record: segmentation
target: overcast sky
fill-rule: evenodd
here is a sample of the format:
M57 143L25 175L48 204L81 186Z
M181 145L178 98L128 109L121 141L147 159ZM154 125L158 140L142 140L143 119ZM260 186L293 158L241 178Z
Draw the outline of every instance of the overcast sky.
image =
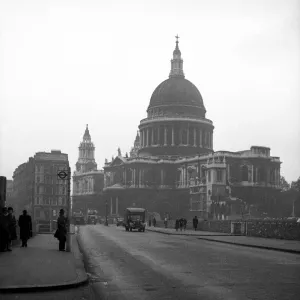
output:
M186 78L195 84L202 95L207 112L206 116L214 122L214 150L239 151L249 149L253 144L271 147L271 155L281 157L281 172L289 182L300 177L300 1L286 0L225 0L151 0L147 1L137 0L48 0L0 0L0 174L12 179L13 171L37 152L58 149L67 154L73 171L78 157L78 148L87 123L96 149L96 159L99 169L103 167L105 158L115 157L119 146L124 154L133 144L140 120L146 117L146 111L152 93L158 84L168 78L176 34L180 35L180 45Z

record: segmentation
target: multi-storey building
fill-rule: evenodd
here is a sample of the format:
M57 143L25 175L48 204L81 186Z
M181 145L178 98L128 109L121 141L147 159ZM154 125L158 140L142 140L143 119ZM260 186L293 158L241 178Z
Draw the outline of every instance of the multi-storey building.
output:
M8 199L12 197L13 195L13 180L7 180L6 185L7 183L6 190L6 195Z
M87 125L82 141L79 146L79 155L78 160L76 164L76 170L73 175L73 192L72 194L73 210L80 210L86 213L89 208L95 209L99 210L100 208L103 189L104 179L104 174L103 170L97 170L97 164L95 160L95 147L91 139L90 133Z
M68 205L67 201L68 193L68 177L64 180L60 179L57 174L61 171L69 172L69 166L68 155L63 153L59 150L52 150L50 153L46 152L39 152L30 158L28 162L21 165L16 169L13 176L14 182L14 197L16 198L19 214L23 209L27 209L31 215L34 222L34 230L39 231L39 228L44 228L45 231L51 231L54 227L60 209L63 208L68 214Z
M105 176L104 181L105 186L104 191L111 215L116 215L123 211L126 207L134 205L143 207L152 212L157 212L161 215L182 216L190 217L196 215L206 218L239 214L236 208L241 206L240 198L245 203L259 202L274 196L279 189L280 169L280 158L270 156L270 148L254 146L249 150L236 152L223 151L213 152L213 122L206 118L206 111L202 97L197 87L185 78L183 70L183 63L177 40L171 63L171 70L168 79L159 84L152 94L147 111L148 117L139 122L140 139L138 135L130 158L119 155L110 162L106 161L104 169Z

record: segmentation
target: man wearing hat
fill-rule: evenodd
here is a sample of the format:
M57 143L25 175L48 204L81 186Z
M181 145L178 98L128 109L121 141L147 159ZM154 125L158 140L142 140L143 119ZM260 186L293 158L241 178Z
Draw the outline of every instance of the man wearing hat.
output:
M55 237L57 237L59 241L59 251L65 251L66 243L67 231L68 221L64 214L65 213L63 209L60 209L59 216L57 220L57 230L55 234Z
M9 216L7 207L3 207L5 208L2 208L2 213L0 213L0 250L1 252L8 251L12 251L10 247L10 216Z

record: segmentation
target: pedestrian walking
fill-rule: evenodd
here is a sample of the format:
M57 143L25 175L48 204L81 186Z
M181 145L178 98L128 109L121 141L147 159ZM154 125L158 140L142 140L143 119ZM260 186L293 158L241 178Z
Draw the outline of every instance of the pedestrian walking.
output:
M153 221L153 226L156 227L156 218L154 216Z
M11 248L12 246L12 241L17 239L17 231L16 233L17 222L15 217L13 213L13 209L12 207L8 207L9 224L10 238L9 243Z
M167 228L168 222L167 217L165 217L164 222L165 228Z
M193 219L193 225L195 232L197 229L198 223L198 219L196 215Z
M151 219L149 219L149 227L151 227Z
M175 224L175 228L177 232L179 228L179 219L176 219Z
M184 232L186 230L187 222L187 221L184 217L183 222L183 226Z
M183 226L183 219L182 217L179 221L180 232L181 230L182 232Z
M64 215L65 212L62 208L59 213L59 216L57 220L57 229L55 235L56 239L57 237L59 241L59 251L65 251L66 242L67 232L68 220Z
M2 208L2 212L0 215L0 250L1 252L10 251L8 252L12 251L10 247L10 229L9 231L10 225L10 218L9 216L7 207L3 207L5 208Z
M27 214L27 210L23 210L23 214L19 216L18 224L20 228L20 239L22 240L22 244L21 247L27 247L27 243L28 239L32 236L32 225L31 216Z

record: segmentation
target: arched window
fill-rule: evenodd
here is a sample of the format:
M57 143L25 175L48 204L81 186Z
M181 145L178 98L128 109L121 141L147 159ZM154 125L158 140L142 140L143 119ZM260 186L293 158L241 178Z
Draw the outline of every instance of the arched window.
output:
M242 181L248 181L248 167L245 165L243 165L242 168Z

